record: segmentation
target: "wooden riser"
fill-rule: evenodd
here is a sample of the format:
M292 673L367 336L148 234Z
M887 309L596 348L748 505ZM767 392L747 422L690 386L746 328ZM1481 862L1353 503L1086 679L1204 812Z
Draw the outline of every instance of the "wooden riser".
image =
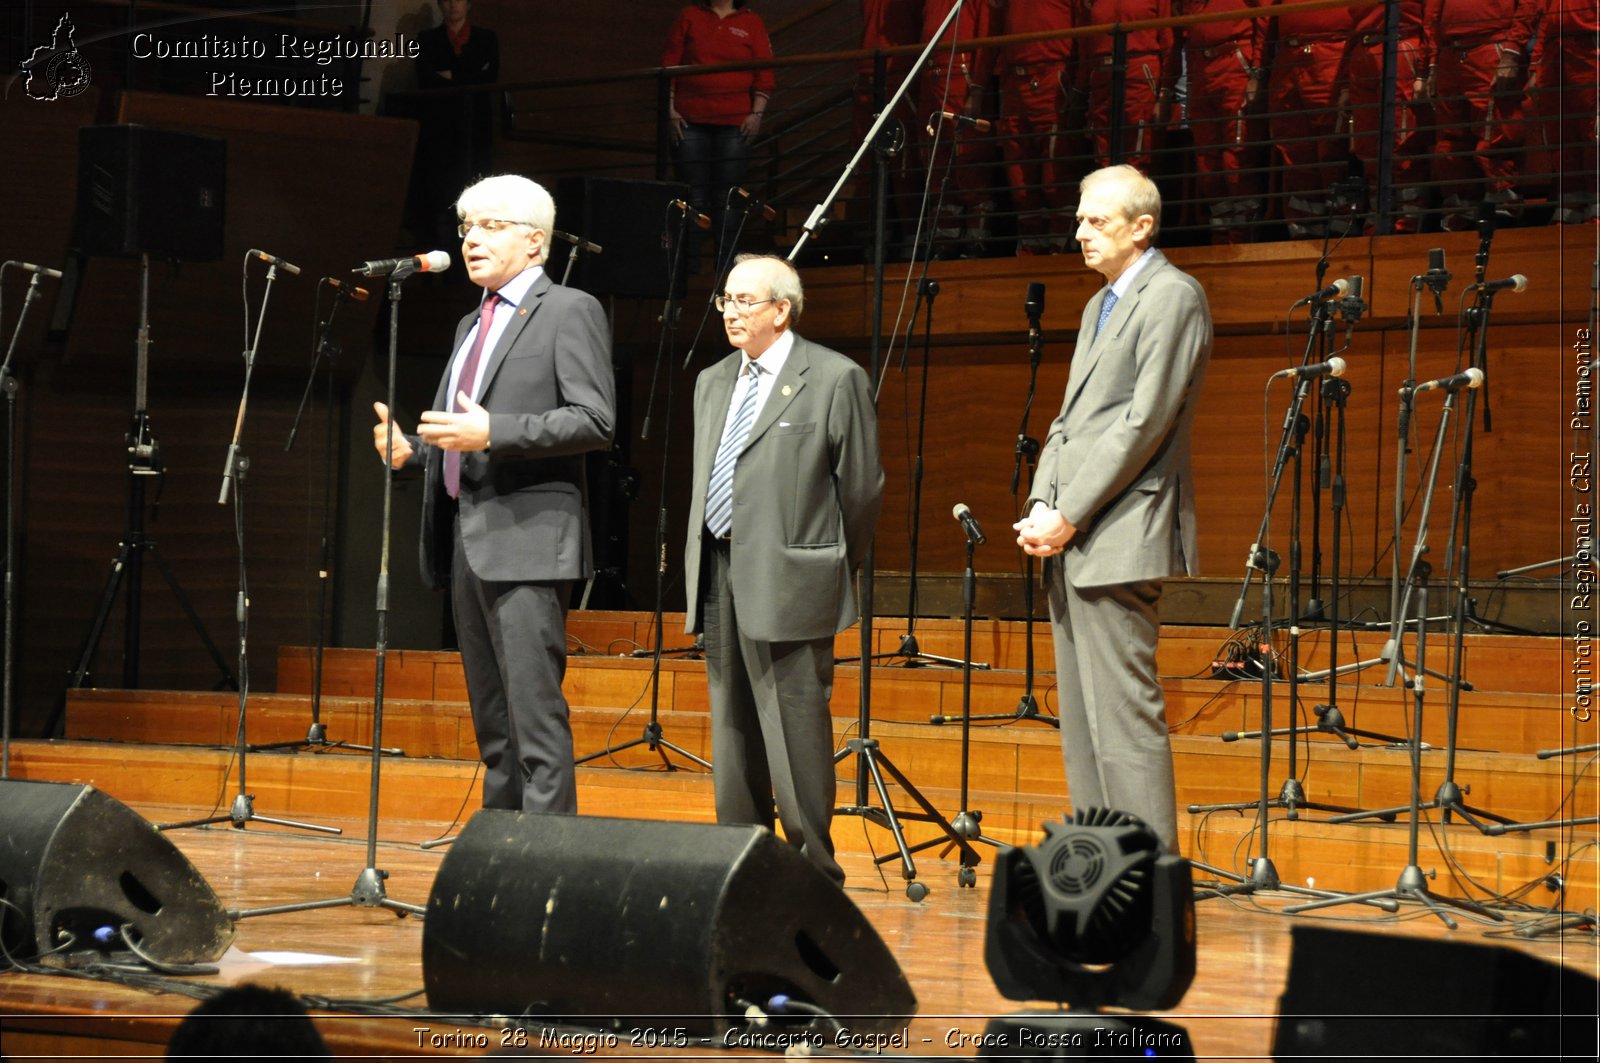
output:
M239 786L231 751L100 743L24 741L12 744L13 777L89 783L129 805L157 804L227 813ZM1434 812L1420 833L1419 866L1438 873L1431 888L1444 895L1480 895L1450 880L1450 860L1474 881L1504 893L1535 883L1526 900L1532 905L1554 904L1557 899L1540 881L1557 872L1566 880L1567 909L1594 908L1600 884L1592 831L1543 831L1490 838L1460 823L1443 827ZM1407 824L1328 824L1321 813L1307 813L1291 823L1278 811L1269 825L1270 855L1283 882L1346 891L1391 888L1409 860ZM257 815L315 823L321 818L364 819L370 790L371 757L341 754L251 754L247 776ZM436 824L471 815L478 805L475 764L407 758L384 758L379 790L379 836L386 842L419 843L437 832ZM709 776L700 772L629 771L589 767L579 769L580 806L585 814L696 822L714 820ZM1242 875L1260 846L1253 810L1179 815L1183 851L1192 859ZM1063 813L1058 790L1046 793L972 788L967 808L981 812L983 835L1008 845L1037 841L1040 824ZM890 796L909 844L936 843L913 858L926 875L955 872L938 828L914 818L916 803L890 781ZM925 774L916 748L886 727L883 749L935 807L948 816L960 808L959 791ZM902 870L891 835L878 822L849 815L836 817L833 837L842 851L890 856L884 868L891 877ZM839 804L856 805L855 768L842 763ZM870 787L866 807L882 811ZM987 866L993 850L977 847ZM257 823L248 829L279 830Z
M475 756L460 750L471 731L433 719L433 706L456 706L457 716L465 712L466 694L457 654L405 650L387 656L385 672L385 745L399 746L416 755ZM954 669L874 667L871 674L871 711L873 720L925 724L935 714L959 721L967 688L972 715L1014 716L1027 688L1023 674L999 671L963 673ZM653 696L662 716L703 715L709 706L705 670L700 660L664 660L658 690L651 690L651 661L627 658L572 658L563 687L572 706L621 715L625 705L647 712ZM1459 695L1457 747L1522 755L1584 743L1586 739L1555 694L1469 691ZM166 693L103 691L69 691L69 736L147 741L233 742L238 696L224 692L172 695L218 712L218 732L178 730L167 716ZM1168 723L1179 734L1214 735L1260 729L1263 691L1259 680L1165 679ZM373 659L369 651L339 650L327 654L320 713L330 725L369 729L374 694ZM1414 697L1405 688L1347 684L1340 687L1338 704L1347 726L1402 740L1410 734ZM304 737L312 715L309 694L251 695L250 742L288 741ZM1422 738L1429 746L1444 747L1448 737L1448 692L1439 684L1425 689ZM842 665L836 670L832 711L838 721L858 718L862 675L857 665ZM1329 699L1326 685L1299 685L1300 726L1318 721L1311 711ZM127 700L128 712L111 723L90 723L83 707L108 700ZM1050 673L1037 675L1033 695L1043 713L1055 714L1060 708ZM1287 726L1288 684L1273 684L1273 727ZM1307 734L1312 744L1344 744L1329 732ZM290 693L301 689L294 671L280 670ZM330 737L363 743L368 739L339 733Z
M75 691L68 704L68 735L73 738L125 742L159 742L224 747L236 744L238 697L224 693L133 692ZM1574 808L1595 808L1600 792L1595 776L1567 777L1573 767L1560 759L1462 749L1456 757L1455 779L1476 803L1520 822L1552 819L1564 796L1575 787ZM1404 805L1409 796L1409 758L1405 748L1366 744L1357 751L1319 735L1313 742L1297 741L1295 770L1311 801L1361 808ZM1034 721L975 727L970 732L970 787L987 792L1065 793L1064 769L1056 730ZM1259 741L1223 742L1218 735L1180 729L1173 739L1181 803L1248 800L1259 787ZM386 701L382 744L414 758L477 759L469 710L463 702ZM909 776L953 787L960 778L960 725L933 726L873 720L873 732ZM644 735L649 711L574 707L571 712L575 751L579 757L632 743ZM310 729L309 698L256 694L249 701L247 740L253 746L304 741ZM371 744L371 701L326 697L320 705L327 741ZM701 758L711 757L707 714L678 711L663 719L667 740ZM660 755L641 743L595 761L597 766L634 767L661 764ZM1435 744L1423 751L1423 795L1431 798L1443 776L1446 752ZM1271 779L1279 784L1288 771L1288 740L1273 741ZM857 733L858 720L836 714L834 722L838 746Z
M1559 694L1569 686L1564 665L1565 644L1560 638L1471 634L1464 641L1466 678L1477 690ZM632 650L653 651L655 638L651 613L574 612L568 622L569 645L573 662L628 659ZM387 654L385 686L390 696L449 699L461 695L465 685L453 654L430 656L430 651L390 650ZM1170 677L1205 677L1236 633L1226 628L1167 624L1158 648L1158 671ZM1016 621L975 621L972 660L998 671L1020 673L1026 665L1026 626ZM324 651L323 693L371 694L374 677L372 650L365 648L335 648ZM963 658L962 624L958 620L919 618L914 631L920 652L959 661ZM278 653L278 689L283 692L310 693L313 652L306 646L284 646ZM1362 630L1341 635L1337 655L1340 666L1379 659L1388 632ZM1331 638L1326 630L1307 629L1297 642L1301 672L1314 672L1328 667ZM878 617L873 634L875 655L896 652L907 627L902 618ZM1032 630L1036 673L1042 676L1055 670L1049 624L1035 623ZM1427 643L1428 667L1446 671L1451 660L1449 637L1435 630ZM683 633L683 614L665 615L663 645L668 650L693 646L693 638ZM860 653L859 628L849 628L835 638L837 656L856 659ZM1348 680L1373 685L1386 669L1374 665ZM904 665L905 658L879 658L880 664ZM1286 637L1277 644L1286 658L1289 649ZM1408 656L1415 651L1408 637L1404 650ZM943 672L948 669L936 665L925 670Z

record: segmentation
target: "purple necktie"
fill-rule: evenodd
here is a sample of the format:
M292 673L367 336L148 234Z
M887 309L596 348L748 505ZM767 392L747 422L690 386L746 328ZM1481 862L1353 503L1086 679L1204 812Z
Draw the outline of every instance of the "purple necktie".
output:
M466 391L471 394L488 335L491 329L495 309L501 300L497 293L490 292L481 305L475 340L457 378L456 392ZM443 471L445 487L451 498L459 497L461 452L452 450L445 453ZM455 394L451 395L450 406L451 412L461 412L462 408Z

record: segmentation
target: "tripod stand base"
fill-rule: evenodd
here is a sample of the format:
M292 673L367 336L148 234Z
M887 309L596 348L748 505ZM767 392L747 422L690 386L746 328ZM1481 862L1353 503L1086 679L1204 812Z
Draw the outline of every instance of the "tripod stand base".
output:
M244 829L249 823L253 822L323 833L339 835L344 832L338 828L258 815L253 808L254 795L241 793L235 797L228 814L175 823L154 825L156 830L162 831L205 826L226 822L236 829Z
M384 883L388 876L386 871L373 867L367 867L360 873L350 894L345 897L250 909L231 909L227 914L234 920L270 915L309 911L337 907L383 908L392 911L401 918L411 915L423 916L427 913L424 907L397 901L387 896Z
M1030 721L1042 723L1059 730L1060 723L1058 718L1042 714L1035 699L1032 694L1024 694L1019 702L1018 708L1011 713L984 714L965 717L969 723L1010 722L1019 722ZM960 721L963 717L947 715L934 715L929 718L930 725L942 725L946 723Z
M328 740L326 725L317 721L309 726L306 738L302 740L250 745L246 748L251 752L311 749L321 750L330 749L343 749L372 753L373 747L368 745L339 741ZM378 751L383 755L404 757L405 753L403 749L395 748L383 748Z
M1203 863L1191 861L1191 867L1205 871L1220 880L1215 884L1197 890L1196 899L1244 895L1272 891L1319 898L1318 904L1343 903L1357 899L1337 892L1284 884L1270 858L1259 857L1250 862L1250 875L1243 876ZM1388 912L1398 912L1398 905L1394 900L1368 902Z
M880 865L897 858L902 862L902 878L907 881L907 897L915 902L926 898L928 886L915 880L917 875L913 853L940 844L941 839L935 838L912 846L908 845L899 821L905 819L933 823L943 831L952 847L959 848L962 869L974 868L981 860L966 838L926 799L880 750L877 739L857 737L847 741L844 749L835 756L835 764L853 755L858 759L858 787L860 778L870 778L882 808L865 805L863 796L857 804L837 807L834 815L859 816L889 830L895 840L897 852L878 857L874 862ZM896 812L887 789L884 771L919 805L920 812Z
M968 842L978 842L998 848L1001 843L982 834L981 829L982 811L964 809L951 820L951 831ZM975 867L963 862L959 868L957 875L958 885L962 887L976 887L976 874ZM956 843L952 842L941 851L941 857L946 857Z
M1349 895L1283 908L1284 914L1294 914L1347 903L1379 903L1385 901L1392 904L1402 900L1417 903L1437 917L1452 931L1459 926L1446 910L1447 906L1498 922L1504 922L1503 916L1482 905L1463 899L1445 897L1432 893L1426 886L1427 875L1414 863L1403 870L1394 889Z
M669 751L695 763L708 772L713 769L711 763L689 751L662 738L663 730L659 722L654 720L647 724L641 737L615 746L611 746L576 759L574 765L583 764L603 756L612 755L644 744L660 756L663 770L668 771L681 770L668 759L667 755Z

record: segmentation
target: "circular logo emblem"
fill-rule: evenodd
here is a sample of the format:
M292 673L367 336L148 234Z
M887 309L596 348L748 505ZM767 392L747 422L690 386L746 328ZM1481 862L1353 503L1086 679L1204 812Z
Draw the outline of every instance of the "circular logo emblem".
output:
M46 79L58 99L74 97L86 91L92 81L92 67L79 51L71 50L60 54L51 59L46 69Z

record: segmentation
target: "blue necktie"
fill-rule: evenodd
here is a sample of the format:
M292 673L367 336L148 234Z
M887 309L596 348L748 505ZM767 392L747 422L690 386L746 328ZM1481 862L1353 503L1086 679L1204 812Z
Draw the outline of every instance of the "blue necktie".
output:
M747 372L748 381L733 418L725 430L715 457L708 488L706 510L706 526L716 538L726 537L731 530L733 502L732 495L733 479L738 457L746 443L755 419L759 369L756 363L750 361Z
M1100 308L1095 333L1096 340L1104 328L1118 300L1118 296L1115 291L1108 289Z

